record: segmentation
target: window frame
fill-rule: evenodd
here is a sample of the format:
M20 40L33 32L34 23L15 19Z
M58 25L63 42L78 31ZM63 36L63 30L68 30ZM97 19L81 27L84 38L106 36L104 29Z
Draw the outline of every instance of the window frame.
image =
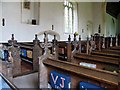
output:
M71 2L67 0L64 0L64 30L65 34L73 34L74 32L74 4ZM67 14L66 16L65 13L65 8L67 8L68 9ZM70 17L70 10L71 8L72 14L71 15L73 16ZM67 19L68 21L66 21L66 17L67 15ZM72 26L71 28L70 22L72 25ZM70 19L71 18L72 18L71 22ZM67 22L67 26L66 23ZM71 29L71 30L70 31L70 29Z

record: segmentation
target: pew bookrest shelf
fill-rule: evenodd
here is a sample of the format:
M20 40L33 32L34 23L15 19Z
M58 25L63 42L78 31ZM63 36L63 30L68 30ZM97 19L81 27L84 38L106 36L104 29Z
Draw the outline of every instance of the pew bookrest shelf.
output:
M102 52L114 53L119 54L120 54L120 50L108 49L103 49Z
M30 46L20 45L21 48L32 49L30 50L34 49L32 47L34 46Z
M32 64L33 62L27 59L23 58L21 58L22 60L28 62Z
M111 72L103 70L91 68L86 67L77 65L72 63L58 60L50 58L47 59L42 62L46 65L56 68L58 68L58 70L61 69L66 71L69 72L75 73L75 74L89 78L91 78L95 80L102 81L100 82L104 82L114 85L118 85L118 74L116 73Z
M120 50L120 46L116 46L114 47L110 47L110 49L116 50Z
M119 54L116 54L104 52L99 51L95 51L90 54L98 55L107 56L119 58L120 56Z
M97 61L103 63L113 64L118 65L119 64L119 60L116 58L109 57L96 55L91 55L80 53L82 54L76 53L76 55L74 55L74 58L83 59L85 59L93 61ZM96 57L97 57L97 58L96 59Z

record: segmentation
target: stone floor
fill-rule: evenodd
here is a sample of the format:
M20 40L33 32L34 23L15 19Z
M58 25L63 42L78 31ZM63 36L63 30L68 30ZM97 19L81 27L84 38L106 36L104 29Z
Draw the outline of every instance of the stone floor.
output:
M24 88L33 89L31 90L35 89L36 90L37 89L39 85L38 78L38 72L34 73L32 73L30 74L17 77L16 76L13 80L13 82L17 88L24 89Z

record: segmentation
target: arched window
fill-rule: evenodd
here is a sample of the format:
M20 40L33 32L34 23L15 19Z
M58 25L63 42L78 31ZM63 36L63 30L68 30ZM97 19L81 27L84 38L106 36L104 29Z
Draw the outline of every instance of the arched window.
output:
M67 0L65 0L64 3L64 18L65 22L64 20L65 24L65 33L73 33L73 4Z
M72 34L76 32L78 32L78 16L77 13L78 15L77 7L77 3L75 2L71 2L67 0L64 0L64 21L65 33ZM72 1L73 0L71 0L71 1Z

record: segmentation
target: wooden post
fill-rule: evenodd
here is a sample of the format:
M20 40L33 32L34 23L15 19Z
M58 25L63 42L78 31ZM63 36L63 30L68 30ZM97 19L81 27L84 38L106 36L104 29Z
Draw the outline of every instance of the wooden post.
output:
M81 35L79 35L79 39L78 44L79 46L78 53L81 53Z
M12 70L13 72L13 67L12 62L4 61L0 60L0 73L2 73L5 77L11 81L13 80L13 73Z
M101 38L99 34L99 46L98 44L99 48L99 51L101 51Z
M12 34L12 36L11 40L8 40L8 44L13 45L17 44L17 40L14 40L14 34Z
M87 39L86 48L86 53L89 54L89 37L87 35Z
M103 40L102 47L104 50L105 46L105 38L103 33Z
M12 62L6 62L7 66L6 65L7 69L7 76L6 77L11 81L13 81L13 66Z
M8 41L8 45L9 44L12 46L8 49L9 53L10 51L13 58L13 76L15 76L21 74L21 61L20 54L20 50L19 46L17 47L15 47L15 44L17 46L17 40L14 40L14 34L12 34L12 36L11 40Z
M109 38L107 36L106 41L106 48L109 48Z
M111 36L110 43L110 47L114 46L112 44L112 34Z
M89 54L92 54L90 53L96 49L96 45L94 39L93 41L93 36L91 34L90 45L89 50Z
M48 33L44 33L44 43L40 44L41 46L44 50L44 54L43 55L39 57L39 87L40 89L45 88L47 88L48 84L48 74L46 66L43 64L43 61L47 59L49 57L48 50L49 47L52 47L52 43L48 43Z
M55 54L55 58L58 59L58 47L56 37L56 35L54 35L54 39L52 40L53 44L52 50L53 54L54 56Z
M42 47L41 49L39 42L40 44L40 42L37 37L37 35L35 35L35 39L33 41L34 46L33 47L33 69L34 71L38 71L39 67L39 63L38 56L39 58L42 54Z
M114 45L118 46L118 36L116 34L116 44Z
M73 48L72 55L73 55L77 52L76 47L77 49L77 41L75 33L74 35L74 39L72 43L74 46L74 50Z
M70 55L72 55L72 51L71 48L72 50L71 42L71 38L69 34L69 36L67 46L67 61L70 62L71 62L71 60L72 56Z

